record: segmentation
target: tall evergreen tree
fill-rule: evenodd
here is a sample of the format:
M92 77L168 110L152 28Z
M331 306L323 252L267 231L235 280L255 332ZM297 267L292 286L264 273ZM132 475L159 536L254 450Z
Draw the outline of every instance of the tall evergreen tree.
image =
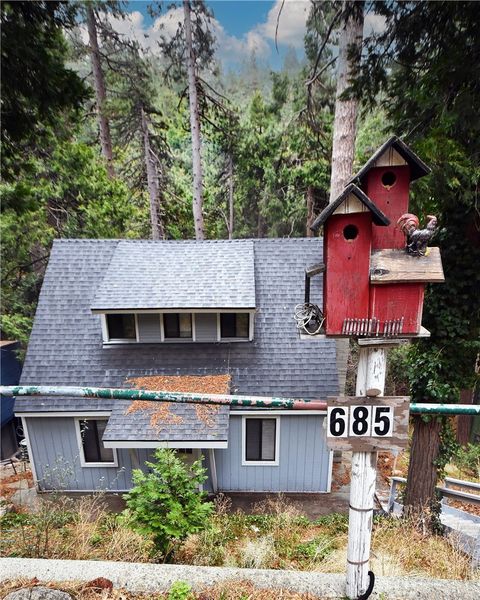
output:
M205 239L205 230L203 210L203 178L201 124L202 111L200 95L205 99L210 95L206 90L208 86L201 76L201 71L212 63L214 52L214 39L211 30L210 21L212 14L202 0L183 0L183 7L184 19L179 24L177 31L173 37L169 38L163 36L160 46L168 60L167 73L175 82L187 82L190 117L190 124L192 148L193 197L192 204L196 239Z
M386 26L383 32L368 38L362 75L356 82L357 93L365 98L368 93L371 106L381 105L398 133L432 166L432 174L415 184L411 210L420 215L435 214L439 217L440 230L436 240L441 250L446 281L444 285L433 286L426 292L423 323L431 333L430 339L413 344L408 359L412 400L424 402L457 402L460 390L473 385L475 359L480 347L480 306L478 302L480 287L480 225L478 217L478 192L480 165L480 122L477 109L480 104L480 14L475 2L428 2L375 2L375 11L386 18ZM418 509L432 502L438 475L452 451L447 420L438 418L427 418L414 417L414 429L405 502L407 506Z

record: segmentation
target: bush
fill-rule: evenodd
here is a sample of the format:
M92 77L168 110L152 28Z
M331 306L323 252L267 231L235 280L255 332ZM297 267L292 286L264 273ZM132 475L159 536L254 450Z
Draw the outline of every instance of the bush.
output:
M454 457L453 461L456 466L467 474L480 479L480 444L473 444L469 443L466 447L459 447Z
M191 591L191 588L189 584L183 581L178 581L173 583L168 594L167 600L194 600L194 596Z
M184 539L187 535L201 530L205 525L213 510L213 504L205 501L205 494L198 491L199 486L206 480L205 471L200 460L187 467L174 451L167 449L158 449L155 453L156 462L146 462L152 472L146 474L139 470L133 472L134 486L125 497L129 515L134 526L139 532L153 535L155 546L167 556L172 552L172 541Z

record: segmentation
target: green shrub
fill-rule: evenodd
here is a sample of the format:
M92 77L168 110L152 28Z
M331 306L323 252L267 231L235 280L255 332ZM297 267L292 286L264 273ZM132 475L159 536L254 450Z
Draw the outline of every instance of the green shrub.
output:
M469 443L466 447L459 447L454 457L453 461L456 466L467 474L480 479L480 444L473 444Z
M295 558L299 560L306 559L310 561L315 561L315 562L324 560L329 555L330 555L335 548L332 538L325 535L320 535L309 541L298 544L296 548Z
M213 510L213 504L205 501L205 494L198 491L199 486L206 480L205 472L200 459L188 467L171 449L158 449L155 453L156 462L146 462L152 472L146 474L139 470L133 472L134 486L125 497L130 517L135 529L142 533L151 534L158 549L168 555L172 552L172 541L183 539L189 534L199 531L204 527Z
M170 589L168 596L168 600L189 600L194 598L194 597L191 591L191 586L187 583L183 581L178 581L173 583Z

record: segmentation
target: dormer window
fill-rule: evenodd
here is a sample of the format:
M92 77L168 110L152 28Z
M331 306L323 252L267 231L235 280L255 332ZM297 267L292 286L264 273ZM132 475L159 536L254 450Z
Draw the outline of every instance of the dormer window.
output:
M192 339L192 315L189 313L163 313L164 336L168 339Z
M148 310L129 313L113 312L105 312L100 314L103 338L103 343L109 345L139 343L151 344L164 343L216 343L245 342L253 340L254 334L254 310L240 312L213 310L168 312Z
M233 339L238 338L249 339L249 313L220 313L220 321L221 339Z
M108 338L109 341L136 341L136 335L135 314L107 314L106 319Z

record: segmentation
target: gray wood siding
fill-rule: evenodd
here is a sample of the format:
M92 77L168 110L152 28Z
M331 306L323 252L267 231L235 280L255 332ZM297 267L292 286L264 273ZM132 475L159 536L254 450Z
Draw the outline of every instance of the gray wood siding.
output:
M280 434L279 466L242 466L242 417L231 415L230 421L228 449L215 451L219 491L267 491L306 492L326 492L328 487L329 472L329 452L326 446L326 436L323 427L324 416L309 415L299 416L281 415L279 424Z
M160 315L158 314L138 314L137 319L139 342L149 343L154 342L161 342Z
M195 313L195 338L197 342L217 342L217 313Z
M31 417L26 419L35 467L40 489L45 490L104 490L108 491L125 490L132 487L131 469L140 468L145 469L145 461L150 460L152 451L148 449L133 449L138 462L134 460L132 466L132 455L130 449L117 449L118 467L80 467L80 450L77 444L77 438L75 430L75 422L73 417Z
M281 415L279 425L280 435L279 466L242 466L242 417L233 415L230 419L229 448L215 451L219 491L260 491L323 492L327 491L329 475L329 456L323 424L324 416L309 415L299 416ZM144 462L152 459L153 449L117 449L118 467L81 467L74 417L27 417L26 421L40 490L100 490L113 491L130 489L132 485L131 471L135 468L146 469ZM206 491L212 488L208 450L203 450L204 464L208 471L208 478L204 485ZM132 454L137 459L132 461Z

